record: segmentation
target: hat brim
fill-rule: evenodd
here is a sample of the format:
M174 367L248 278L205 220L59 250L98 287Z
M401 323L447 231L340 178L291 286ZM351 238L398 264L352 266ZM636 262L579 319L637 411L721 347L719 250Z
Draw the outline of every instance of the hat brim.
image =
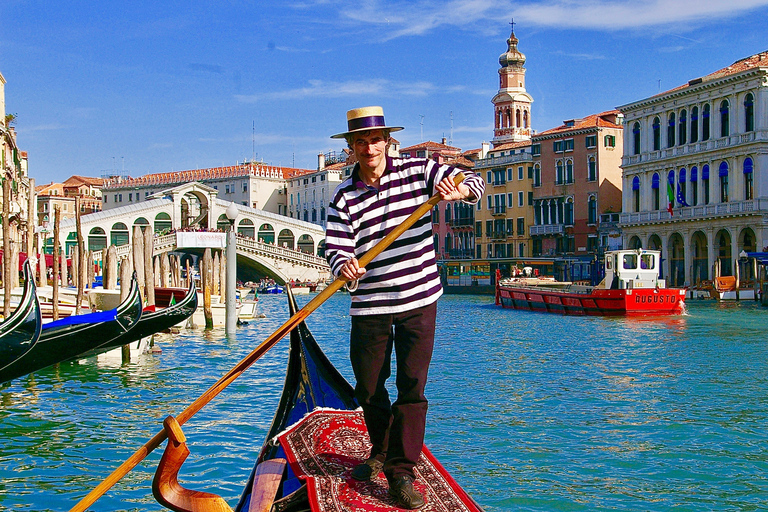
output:
M366 131L379 130L386 130L390 132L394 132L399 131L405 129L402 127L376 126L369 127L365 127L341 133L333 135L329 138L340 139L345 138L350 134L362 132Z

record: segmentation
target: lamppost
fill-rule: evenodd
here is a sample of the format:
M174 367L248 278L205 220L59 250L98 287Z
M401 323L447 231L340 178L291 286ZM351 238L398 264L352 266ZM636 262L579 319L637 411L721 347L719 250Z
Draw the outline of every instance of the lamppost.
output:
M230 223L226 241L226 315L225 330L227 334L235 333L237 322L236 295L236 240L235 223L238 213L238 209L233 201L226 209L226 216Z

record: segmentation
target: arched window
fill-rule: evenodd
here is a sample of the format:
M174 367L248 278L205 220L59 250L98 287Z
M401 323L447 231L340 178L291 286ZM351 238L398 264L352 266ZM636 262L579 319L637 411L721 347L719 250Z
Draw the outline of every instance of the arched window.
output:
M88 250L95 251L101 251L107 247L107 237L105 231L99 227L95 227L90 230L88 237Z
M673 208L675 204L674 192L675 182L675 174L674 170L670 170L668 174L667 181L667 207L671 213L671 208Z
M113 224L113 225L110 231L110 241L111 245L120 246L124 245L128 245L130 237L128 228L124 223L120 222Z
M748 93L745 97L744 103L745 123L745 131L747 132L754 131L754 98L752 94Z
M690 142L694 143L698 141L698 116L699 110L698 106L694 106L691 110L690 129Z
M687 112L684 108L680 113L679 121L678 126L678 144L682 145L687 143Z
M516 112L516 122L515 127L520 127L522 123L521 122L521 113L519 109L517 109Z
M701 177L702 181L703 204L709 204L710 200L710 177L709 175L710 169L708 164L705 164L702 168L702 173Z
M540 164L537 163L534 167L534 181L533 186L536 187L540 187L541 185L541 171Z
M678 176L677 201L682 206L688 206L686 199L686 169L682 167L679 171Z
M558 160L556 164L556 184L562 184L564 179L563 172L563 164L562 160Z
M653 210L659 210L661 205L660 204L660 177L658 173L654 173L652 177L652 184L653 206Z
M523 127L527 129L528 127L528 112L526 109L523 114Z
M710 136L710 105L706 103L703 107L702 116L702 140L704 141L709 140Z
M255 225L251 219L245 218L240 221L237 228L237 233L247 237L255 239Z
M653 119L652 127L653 135L653 150L656 151L660 150L661 146L661 135L660 130L661 130L659 117L658 116Z
M169 232L172 228L172 222L171 218L169 214L165 212L161 212L156 215L155 219L154 228L154 233L159 234L164 234Z
M754 198L753 183L753 160L748 156L744 161L743 165L744 181L744 200L751 200Z
M730 135L729 128L729 124L730 120L729 115L729 104L727 100L723 100L720 105L720 137L724 137Z
M640 212L640 180L638 176L635 176L632 181L632 192L633 204L634 212Z
M596 159L593 155L588 158L588 181L595 181L597 180L596 171Z
M675 113L673 112L668 115L667 143L667 147L673 147L675 144L675 126L676 120Z
M569 197L566 201L565 205L564 214L564 224L571 227L574 223L574 209L573 198Z
M728 202L729 198L728 189L729 168L727 163L728 162L724 161L720 164L718 172L720 180L720 202Z
M595 195L590 195L588 202L588 224L597 224L597 203Z
M689 180L691 184L691 206L696 206L698 203L698 188L697 184L698 174L698 169L696 166L692 166L690 173L690 177Z
M450 223L451 219L451 208L450 204L446 204L445 209L445 221L446 223Z
M574 181L573 166L573 161L569 159L566 162L566 175L565 177L566 183L573 183Z
M633 154L636 155L640 154L641 150L640 146L641 138L640 122L635 122L633 126Z

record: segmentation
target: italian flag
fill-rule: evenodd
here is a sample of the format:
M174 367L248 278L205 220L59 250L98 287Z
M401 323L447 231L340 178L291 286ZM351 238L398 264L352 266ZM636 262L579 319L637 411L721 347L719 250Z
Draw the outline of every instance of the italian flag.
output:
M670 214L671 215L673 214L674 200L674 195L673 186L672 184L668 182L667 184L667 188L668 202L667 210Z

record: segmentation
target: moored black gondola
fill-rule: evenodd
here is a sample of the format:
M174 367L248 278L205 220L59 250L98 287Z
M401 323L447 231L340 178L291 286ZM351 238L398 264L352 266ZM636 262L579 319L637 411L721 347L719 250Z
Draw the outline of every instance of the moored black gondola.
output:
M131 282L130 289L127 297L117 308L106 311L72 316L43 325L38 341L30 350L0 371L0 382L8 381L57 363L70 360L78 356L108 343L133 328L140 319L142 310L141 299L135 275Z
M12 314L0 324L0 372L34 348L39 339L42 323L40 309L36 294L36 288L28 260L24 265L24 291L18 305Z
M89 357L139 340L143 338L166 330L188 319L196 311L198 304L197 292L193 281L185 294L181 297L179 301L164 307L150 311L144 310L135 326L112 340L92 350L79 355L78 358Z

